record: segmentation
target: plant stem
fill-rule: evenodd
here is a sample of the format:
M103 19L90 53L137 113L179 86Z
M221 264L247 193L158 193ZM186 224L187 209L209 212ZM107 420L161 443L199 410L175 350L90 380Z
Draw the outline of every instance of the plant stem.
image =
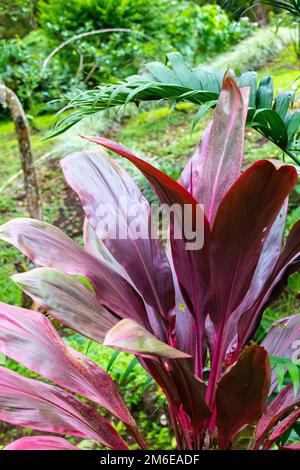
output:
M216 390L216 385L221 373L222 362L223 362L225 351L226 342L223 340L226 336L227 332L227 322L223 321L220 326L219 332L218 332L216 345L215 350L216 352L212 359L212 362L206 397L208 405L212 408L214 407L215 394Z

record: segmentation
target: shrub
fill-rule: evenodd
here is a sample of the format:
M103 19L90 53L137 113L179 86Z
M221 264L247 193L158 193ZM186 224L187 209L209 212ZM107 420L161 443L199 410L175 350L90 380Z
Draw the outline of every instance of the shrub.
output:
M215 59L212 65L213 70L218 70L221 68L233 67L237 73L243 72L249 70L257 70L267 63L275 59L282 50L292 43L293 39L293 32L291 28L283 27L279 28L277 32L274 28L268 27L259 30L252 36L243 41L233 50L226 53Z
M52 0L39 2L39 12L33 12L31 2L25 2L16 18L16 31L5 39L0 39L0 79L18 94L24 105L31 113L47 110L46 103L56 98L62 93L93 86L99 74L105 80L136 73L146 59L158 57L171 50L178 49L184 52L189 62L193 62L199 55L203 58L225 50L254 28L250 23L241 22L239 28L232 24L226 14L217 5L208 5L201 8L192 2L157 0L140 0L133 2L129 0L77 0ZM119 32L100 34L73 41L54 56L45 70L41 67L48 54L59 44L77 34L103 28L128 28L134 32ZM37 20L41 29L35 29L25 37L19 38L19 20L24 23L26 15L32 19L32 27L36 28ZM8 13L8 5L2 10ZM170 7L173 13L170 17Z
M28 33L33 26L35 21L35 13L32 0L1 0L0 9L0 37L5 39L14 38L16 35L16 30L19 37L21 37Z
M71 67L74 75L78 67L78 54L74 53L70 55L70 51L76 51L84 56L83 78L90 77L85 81L90 85L96 82L94 77L100 74L102 78L107 79L117 75L122 77L126 74L133 74L139 69L143 61L155 57L162 58L165 53L175 49L183 52L189 61L193 62L197 56L206 57L223 51L253 30L253 26L246 22L241 22L239 27L235 29L235 23L231 23L226 13L218 5L207 5L200 7L192 2L174 0L170 2L165 0L141 0L133 2L129 0L116 0L104 1L94 0L74 2L70 0L53 0L49 2L40 2L40 24L47 34L53 40L53 44L57 44L57 38L62 41L79 33L106 28L128 28L144 34L143 36L132 33L108 33L95 36L72 43L71 47L61 52L65 64Z
M46 72L42 74L42 65L46 52L49 48L48 40L41 30L32 32L24 38L11 39L7 40L3 39L0 40L0 80L2 81L18 95L24 107L35 114L41 111L45 111L51 109L50 100L56 99L60 91L68 92L70 83L67 87L67 81L70 77L57 61L53 60Z
M281 291L291 273L299 271L300 249L300 221L294 225L282 247L288 197L297 183L297 174L294 167L287 165L275 166L271 161L261 160L242 173L244 130L247 112L247 90L241 91L233 79L226 74L213 120L204 133L202 142L177 182L115 142L102 138L88 138L131 161L149 181L161 202L169 206L187 207L182 226L175 215L171 220L169 245L165 251L159 240L150 236L151 220L149 205L127 173L113 161L99 153L87 152L72 154L63 160L62 166L66 179L81 200L86 217L84 228L84 250L56 227L31 219L15 219L3 225L0 231L1 238L15 245L41 268L13 276L15 281L41 306L60 322L88 337L107 346L134 354L147 372L161 387L167 399L172 426L178 449L228 449L241 446L254 449L280 446L281 434L299 418L300 394L290 383L278 390L276 370L271 373L269 355L294 360L294 339L299 336L300 316L294 315L273 325L262 346L249 343L259 324L264 309ZM89 438L115 449L126 449L127 445L110 423L93 408L62 389L68 389L107 409L126 425L142 448L146 446L137 429L136 424L121 398L111 378L93 362L64 344L47 318L40 313L0 304L0 349L13 359L63 388L26 378L0 367L0 419L38 430ZM61 438L38 436L14 442L7 448L77 448ZM185 226L197 228L197 217L201 212L200 200L204 205L204 244L189 250ZM99 211L104 203L109 209L110 221L118 220L119 236L105 232L114 228ZM134 219L120 205L120 197L125 198L127 203L138 208ZM245 427L259 421L246 445L241 434ZM137 237L134 228L148 237Z

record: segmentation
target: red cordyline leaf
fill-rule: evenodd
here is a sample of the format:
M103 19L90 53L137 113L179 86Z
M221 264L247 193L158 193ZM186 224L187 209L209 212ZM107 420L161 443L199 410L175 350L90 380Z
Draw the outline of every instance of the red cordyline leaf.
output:
M294 391L293 384L290 383L282 389L279 393L270 404L267 408L264 414L261 418L258 424L256 432L256 439L255 448L259 448L262 443L266 437L270 429L275 425L277 421L289 411L295 407L300 405L300 393L299 391L295 397Z
M184 410L190 418L192 425L192 429L195 434L195 438L202 429L205 422L211 415L211 410L207 405L205 400L206 388L206 384L195 376L193 370L193 362L187 358L182 360L173 360L171 366L173 368L172 377L178 389L178 392L182 406Z
M56 387L31 379L26 378L5 368L0 367L0 419L9 423L42 431L52 432L60 434L67 434L79 437L92 439L101 443L113 449L126 450L127 446L109 422L101 416L91 407L81 402L76 398L70 394Z
M128 319L124 319L117 324L107 333L103 344L108 347L121 350L125 352L135 354L139 356L151 358L157 356L171 359L186 358L190 356L183 352L171 347L167 344L160 341L154 336L134 321Z
M286 198L297 182L297 174L294 168L286 165L278 169L269 161L260 161L250 167L236 182L227 193L219 207L211 233L210 257L211 284L213 288L213 297L210 309L210 315L216 334L214 349L212 353L212 362L208 388L208 403L212 405L214 398L215 385L220 375L222 363L226 352L229 318L242 301L249 288L262 250L263 244Z
M267 353L263 347L255 345L242 349L255 330L265 305L281 291L289 274L300 268L300 222L294 226L281 252L281 247L289 194L298 180L295 170L286 164L278 168L271 162L262 161L252 166L241 175L245 123L249 89L241 90L226 73L213 121L204 134L201 146L183 172L178 183L119 144L103 138L88 138L132 162L147 178L162 203L172 206L177 203L183 211L181 239L176 238L177 213L170 223L170 242L165 253L156 239L135 239L130 220L115 201L122 195L130 205L136 204L140 212L136 221L140 229L149 235L151 222L148 204L135 184L121 168L109 159L90 151L69 156L62 162L66 178L79 195L86 214L84 229L84 251L58 229L42 222L29 219L17 219L0 227L0 237L16 246L33 261L43 267L14 277L18 284L57 319L90 338L115 348L135 354L142 365L161 387L166 395L178 448L193 450L213 441L217 425L219 448L229 449L242 428L260 418L254 448L267 447L298 417L299 396L295 397L292 385L285 387L263 412L269 389L270 374ZM126 423L143 446L132 418L107 375L93 363L63 344L49 322L39 314L5 306L0 313L0 338L9 355L52 381L105 407ZM40 430L91 438L115 449L126 449L126 445L111 425L92 408L61 389L0 369L0 417L9 422ZM129 235L126 240L103 237L103 222L97 210L106 203L113 205L111 215L118 214L119 229ZM274 328L265 342L267 349L285 353L290 344L287 335L278 333ZM183 229L187 221L192 229L203 230L204 246L187 250L188 237ZM201 379L206 362L206 347L209 346L211 365L207 388ZM30 441L10 444L41 449L44 438L39 436ZM44 446L69 446L54 437L44 441ZM203 227L197 227L197 216L202 215L201 202L205 213ZM89 281L88 286L71 275L81 275ZM298 331L297 321L292 318L288 326ZM269 439L268 434L280 419Z
M135 354L139 357L143 357L142 364L146 365L146 369L160 385L179 413L182 406L192 423L195 431L198 432L200 427L204 420L210 417L211 413L205 402L205 396L206 388L205 384L194 376L192 359L186 354L161 342L139 325L131 320L122 320L107 333L105 340L103 344L107 346L126 352Z
M180 290L178 281L173 261L171 250L170 242L171 241L167 240L166 248L166 252L169 262L173 278L173 282L175 291L175 299L176 305L174 310L175 312L176 324L175 322L176 332L176 347L181 350L193 357L196 357L196 346L195 323L195 318L189 310L184 302L183 297ZM203 356L203 364L204 360L205 353Z
M154 316L160 315L171 322L171 326L174 330L174 315L175 297L172 276L167 257L163 251L160 242L154 235L151 219L150 206L133 180L117 163L110 159L104 157L99 153L83 152L72 154L64 159L61 163L65 178L72 188L79 196L85 213L91 225L106 246L115 258L125 269L128 275L143 297L146 303L153 308ZM109 212L104 219L99 211L103 204ZM106 225L114 232L103 235L103 230ZM143 235L137 238L137 234Z
M79 450L78 448L64 439L59 437L51 436L45 436L36 436L24 437L17 440L6 446L3 450Z
M272 226L263 246L251 283L250 287L242 301L232 315L229 327L228 338L228 355L232 354L232 350L235 350L235 352L228 361L230 363L236 359L241 349L245 344L244 338L238 338L238 323L244 313L248 311L253 305L257 299L269 277L273 271L280 254L282 246L282 242L285 226L288 204L288 198L287 198L281 210Z
M297 174L294 168L290 166L283 166L278 171L273 164L267 161L260 161L250 167L237 181L226 195L219 207L212 230L210 255L211 267L211 274L215 295L214 307L210 315L215 325L219 325L221 320L229 316L240 303L248 290L265 240L287 196L293 189L297 181ZM223 246L227 246L224 253Z
M93 286L98 300L121 318L126 317L135 319L143 324L149 325L143 301L135 289L120 275L106 263L101 262L87 253L59 229L44 222L32 219L19 218L9 221L0 227L0 238L14 245L26 256L38 265L57 269L70 274L79 274L89 279ZM21 280L25 281L25 275Z
M106 333L110 328L120 320L120 317L107 310L103 305L101 305L91 290L83 283L60 271L50 268L37 268L27 272L14 275L11 277L17 284L21 288L32 297L34 301L44 309L50 312L53 317L63 324L95 341L102 343Z
M265 450L269 449L277 439L283 435L288 429L290 429L293 424L299 419L300 415L300 408L298 408L290 413L289 415L277 424L270 436L265 446L264 447Z
M286 284L288 276L294 272L299 270L300 264L300 222L298 221L291 230L285 244L273 270L267 280L264 284L255 302L248 310L244 312L239 321L238 327L239 343L240 345L245 343L253 333L258 326L263 310L268 304L272 300L277 298Z
M35 372L63 387L81 395L97 403L111 412L130 427L136 427L135 422L119 394L115 384L109 375L92 361L78 352L63 343L50 321L43 315L37 312L0 303L0 348L1 352Z
M190 359L180 359L165 361L160 363L146 358L142 362L145 368L154 379L161 387L169 401L169 409L172 417L175 422L180 424L180 429L181 433L179 441L177 443L179 449L191 450L193 448L191 441L198 438L198 434L202 429L204 424L211 415L211 411L205 401L206 386L204 382L197 378L194 373L193 361Z
M197 250L187 250L186 247L187 240L184 236L176 239L173 235L172 225L170 236L173 261L179 284L184 300L195 317L197 317L196 325L198 329L197 333L197 338L198 350L196 362L196 369L197 373L201 378L202 372L202 358L200 349L202 349L202 338L205 318L207 314L207 296L209 289L208 255L209 235L209 225L204 215L204 246ZM181 208L188 207L190 210L187 216L190 220L189 227L195 227L197 218L201 218L201 208L189 192L178 183L168 176L156 168L136 156L127 149L117 143L101 137L84 137L89 140L103 146L128 159L141 171L148 180L162 203L172 206L174 204L178 204ZM183 227L185 226L184 216L182 219Z
M300 442L297 443L288 445L286 445L281 447L280 450L300 450Z
M108 264L112 268L118 272L124 278L128 279L126 272L124 269L117 261L106 247L103 241L99 239L87 218L84 218L83 233L84 248L86 252L103 262Z
M237 363L224 374L217 387L216 397L217 415L218 440L219 448L224 449L230 448L235 438L242 427L255 421L262 415L265 407L269 391L270 379L270 367L267 353L263 347L253 345L246 348L242 353Z
M243 151L244 143L244 134L245 124L248 108L248 101L249 89L244 89L243 94L233 78L227 73L224 78L213 121L206 130L202 138L202 143L199 149L197 149L193 157L188 163L181 176L180 181L183 186L186 187L198 202L204 204L204 210L207 218L212 223L221 201L226 193L241 174L242 163L244 155Z

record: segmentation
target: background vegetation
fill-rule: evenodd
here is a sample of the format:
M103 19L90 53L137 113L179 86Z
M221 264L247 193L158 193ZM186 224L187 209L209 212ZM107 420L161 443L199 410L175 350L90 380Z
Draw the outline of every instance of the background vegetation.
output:
M100 83L113 82L143 69L144 63L153 60L163 60L167 52L178 50L191 66L203 63L215 69L231 66L239 72L255 69L260 75L274 75L276 92L287 89L298 90L299 65L295 18L269 6L256 6L240 18L242 12L250 2L208 2L181 0L2 0L0 7L0 80L17 93L24 106L31 125L32 142L42 196L44 219L59 226L80 243L82 234L82 214L78 201L63 181L59 166L59 159L71 151L89 145L78 138L77 132L100 133L118 140L153 162L176 179L196 145L209 118L209 114L191 131L193 118L197 109L194 105L186 104L178 105L172 113L163 102L155 105L143 104L138 110L133 104L124 110L103 112L85 120L62 136L49 141L43 139L60 105L56 100L65 95L71 97ZM160 392L130 355L120 354L109 370L118 383L126 402L132 410L153 448L172 448L164 400ZM0 166L1 170L0 193L0 223L27 213L13 124L3 106L0 110ZM0 243L0 300L11 304L26 305L28 301L8 278L13 272L27 270L26 260L13 248ZM266 311L259 334L261 340L269 325L277 318L298 312L300 280L296 273L278 302ZM113 352L65 329L61 332L67 342L77 349L87 354L104 368L109 366ZM282 158L282 153L273 144L249 129L246 138L246 164L260 158ZM45 68L43 63L54 48L77 35L104 28L125 28L133 31L95 34L73 41L54 55ZM0 440L2 446L21 435L31 434L0 422ZM290 226L299 216L300 186L291 199L288 220ZM128 166L147 196L154 197L145 181ZM30 374L12 361L8 361L11 368ZM145 402L149 421L139 405L141 399ZM299 97L296 93L293 108L299 107ZM79 445L89 449L91 442L84 441Z

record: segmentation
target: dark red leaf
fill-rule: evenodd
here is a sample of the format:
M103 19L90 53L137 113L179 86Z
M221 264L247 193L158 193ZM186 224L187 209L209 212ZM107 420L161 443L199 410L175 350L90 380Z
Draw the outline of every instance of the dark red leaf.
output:
M229 449L235 438L242 427L255 421L260 418L264 411L269 390L270 380L270 366L267 352L261 346L253 345L246 348L242 353L237 363L230 368L221 379L217 387L216 398L217 415L218 443L220 449Z
M207 128L202 138L202 144L184 170L180 180L185 187L190 191L198 202L204 204L204 209L206 216L211 224L212 224L221 201L233 183L237 180L240 175L244 153L244 134L245 124L248 107L248 91L244 90L243 94L234 79L227 73L224 78L215 113L212 125Z
M258 447L263 441L265 437L268 432L276 423L282 416L295 406L299 406L300 402L300 391L295 396L293 384L291 383L283 388L270 404L265 412L261 418L258 424L256 432L256 447Z
M238 180L227 193L220 206L217 213L211 236L211 281L214 289L215 297L214 307L211 312L212 320L216 326L226 319L242 301L248 290L260 256L264 242L285 200L297 182L297 174L293 166L283 166L278 169L269 161L260 161L250 167Z
M292 166L285 165L277 169L270 161L259 161L250 167L236 182L227 193L220 205L212 228L210 250L211 283L213 291L213 296L210 308L210 315L216 334L215 347L212 356L211 372L208 387L208 404L213 405L215 386L220 375L227 347L229 323L229 318L242 301L249 288L266 238L285 200L297 182L297 173Z
M230 355L229 364L231 361L235 362L235 357L238 357L240 350L245 346L245 342L238 342L238 323L243 314L251 308L264 288L267 281L275 266L280 254L282 246L282 242L285 226L288 204L288 200L287 198L271 229L265 241L248 291L241 303L232 314L228 330L228 345L229 345L227 353L231 353L235 349L235 353Z

